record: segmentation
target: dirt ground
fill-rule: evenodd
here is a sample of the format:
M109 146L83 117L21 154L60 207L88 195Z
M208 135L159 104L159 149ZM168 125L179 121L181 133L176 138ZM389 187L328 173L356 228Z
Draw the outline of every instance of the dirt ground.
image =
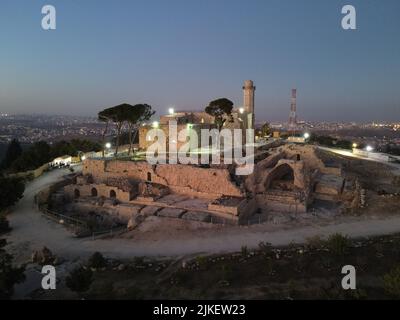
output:
M105 270L94 270L93 281L88 292L78 294L72 292L63 285L62 281L55 292L36 291L31 297L37 299L57 299L67 297L74 299L82 298L91 299L396 299L400 298L400 279L397 274L388 278L388 274L400 266L400 235L351 240L338 236L327 241L322 241L317 238L310 239L305 245L294 245L277 248L261 243L258 250L251 251L244 247L240 252L222 255L204 256L193 258L188 257L172 260L147 260L140 258L132 260L110 260ZM352 265L356 268L357 290L344 291L341 285L342 275L341 270L344 265Z

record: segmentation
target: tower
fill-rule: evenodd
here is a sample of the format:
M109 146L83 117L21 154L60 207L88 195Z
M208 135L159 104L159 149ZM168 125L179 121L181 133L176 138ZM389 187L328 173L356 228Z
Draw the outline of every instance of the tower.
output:
M254 111L254 100L256 87L254 85L252 80L247 80L244 82L243 91L243 104L244 112L246 113L247 117L247 128L254 128L254 122L255 118Z
M296 105L297 93L297 89L292 89L291 104L291 106L289 118L289 131L292 136L294 136L296 132L297 126L297 119L296 110L297 106Z

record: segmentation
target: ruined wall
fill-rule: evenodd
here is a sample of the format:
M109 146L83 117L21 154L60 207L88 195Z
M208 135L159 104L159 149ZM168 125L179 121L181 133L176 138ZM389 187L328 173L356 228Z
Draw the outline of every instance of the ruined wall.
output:
M278 178L284 174L291 170L293 171L294 179L293 183L296 188L302 189L306 188L305 182L304 161L296 161L284 159L281 159L272 170L265 175L265 179L261 181L264 186L268 189L271 183L274 179Z
M297 195L293 193L288 193L282 192L278 194L260 194L256 195L257 205L261 208L276 212L297 213L303 213L307 212L307 201L303 201L299 200Z
M255 199L238 199L237 198L236 203L228 204L221 202L223 203L218 203L218 201L213 202L208 204L208 210L225 213L230 214L234 216L251 215L256 211L257 207L257 205Z
M303 160L308 164L306 165L314 169L318 169L320 170L325 166L322 160L320 159L316 156L314 147L310 146L290 145L286 145L283 147L283 151L287 154L288 157L295 157L300 154L300 160Z
M209 198L215 198L223 195L240 197L243 193L238 186L231 181L230 175L228 169L222 168L204 168L181 164L171 165L167 164L151 165L144 161L122 161L116 160L110 161L89 159L84 161L83 168L83 174L92 175L95 183L100 183L108 178L116 178L120 177L152 182L168 186L174 192L186 194L192 196L197 196Z
M116 195L116 199L120 201L128 202L132 199L132 195L130 192L126 192L115 187L108 186L104 184L88 184L86 185L68 185L64 187L65 196L70 200L75 199L75 189L79 190L80 196L83 197L88 197L92 196L92 190L94 187L97 191L97 197L102 197L110 198L110 193L113 189Z
M258 187L262 182L264 180L265 172L270 168L275 166L279 160L283 158L284 154L282 153L278 153L269 156L263 160L255 164L253 173L246 178L244 183L246 190L254 194L257 192Z
M306 172L304 164L304 161L298 161L283 159L284 153L280 153L270 156L256 165L253 174L246 179L245 184L246 189L254 194L263 192L270 187L272 181L277 178L281 175L287 172L288 167L293 170L294 180L293 185L300 189L304 189L308 188L306 178Z

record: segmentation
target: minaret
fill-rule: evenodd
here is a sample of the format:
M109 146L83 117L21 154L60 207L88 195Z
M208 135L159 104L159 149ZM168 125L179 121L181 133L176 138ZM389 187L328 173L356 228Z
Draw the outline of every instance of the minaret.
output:
M248 119L247 124L247 128L255 129L254 128L254 122L255 118L254 113L254 99L256 87L253 85L253 81L251 80L247 80L244 82L243 91L243 106L244 110L247 115Z
M291 135L294 136L295 136L297 127L297 116L296 111L297 107L296 105L297 93L297 89L292 89L291 106L289 118L289 130Z

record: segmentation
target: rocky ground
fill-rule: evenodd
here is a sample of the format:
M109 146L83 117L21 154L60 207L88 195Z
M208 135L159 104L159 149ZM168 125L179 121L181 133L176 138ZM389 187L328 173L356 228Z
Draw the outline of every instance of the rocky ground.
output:
M272 247L267 243L260 243L256 251L243 247L239 252L222 255L213 255L192 257L188 256L172 259L158 260L142 258L123 260L109 259L103 268L93 268L85 261L79 261L91 270L90 287L86 291L78 293L73 292L66 287L64 278L75 265L61 266L57 290L53 291L34 290L28 298L39 299L156 299L400 299L400 234L391 236L351 240L339 235L335 235L324 241L319 238L312 238L302 245L293 244L283 247ZM343 265L353 265L356 271L356 290L343 290L341 283L343 278L342 269Z

